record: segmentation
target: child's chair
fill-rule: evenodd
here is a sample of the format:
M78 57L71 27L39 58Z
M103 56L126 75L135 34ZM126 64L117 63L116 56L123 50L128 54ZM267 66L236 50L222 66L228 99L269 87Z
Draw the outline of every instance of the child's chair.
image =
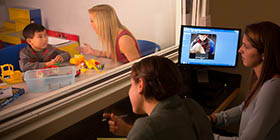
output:
M18 59L19 61L19 51L23 48L27 46L27 44L18 44L20 45L15 45L6 47L2 49L0 49L0 65L8 64L12 64L14 68L14 70L20 70L19 64ZM0 73L1 75L1 71L0 69Z
M161 49L159 45L153 42L145 40L137 40L137 41L139 45L140 52L142 57L145 56L146 56L153 53L157 51L160 51Z

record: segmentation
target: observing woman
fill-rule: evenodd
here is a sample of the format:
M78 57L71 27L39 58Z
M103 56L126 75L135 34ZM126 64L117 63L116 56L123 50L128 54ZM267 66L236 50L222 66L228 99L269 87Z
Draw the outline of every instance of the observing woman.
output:
M175 63L166 58L158 56L153 56L144 59L134 64L131 70L131 86L129 92L129 96L133 112L137 114L147 114L148 116L137 119L133 126L128 125L122 120L113 114L103 114L104 117L112 119L109 122L111 132L118 135L127 136L127 140L187 140L185 139L194 140L212 140L213 137L210 125L206 115L201 107L194 101L190 99L182 100L177 94L181 92L183 84L180 72Z
M253 24L247 26L244 34L241 48L239 49L239 53L241 53L242 59L244 66L251 68L254 71L253 80L251 87L244 102L240 105L226 111L210 115L209 118L213 124L221 126L228 126L231 124L240 122L238 137L227 137L215 135L215 140L276 140L280 139L280 112L279 108L280 104L280 55L280 27L272 22L261 22Z

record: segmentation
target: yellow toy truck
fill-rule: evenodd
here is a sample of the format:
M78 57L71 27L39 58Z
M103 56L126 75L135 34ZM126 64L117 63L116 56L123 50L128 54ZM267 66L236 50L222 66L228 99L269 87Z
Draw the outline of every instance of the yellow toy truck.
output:
M22 82L22 75L20 71L19 70L15 71L14 72L14 68L12 64L5 64L0 66L1 68L1 78L5 80L7 83L12 84L18 83Z

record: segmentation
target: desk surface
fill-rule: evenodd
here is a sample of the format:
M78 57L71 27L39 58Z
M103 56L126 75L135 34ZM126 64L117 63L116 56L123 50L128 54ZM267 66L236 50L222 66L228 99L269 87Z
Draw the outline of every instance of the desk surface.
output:
M0 110L0 112L4 112L2 111L13 108L20 108L20 107L23 103L27 104L31 104L32 102L36 102L39 97L44 99L43 95L46 96L49 92L31 93L29 91L25 82L21 82L23 83L13 84L12 87L19 88L24 88L25 92L26 93L22 95L18 98ZM101 63L102 64L104 64L104 71L107 71L116 67L120 65L120 63L116 63L114 62L110 59L98 57L90 56L86 55L88 56L84 56L89 60L90 59L94 59ZM99 75L94 69L91 69L84 73L82 73L77 77L75 77L75 83L82 81L90 77L93 77Z

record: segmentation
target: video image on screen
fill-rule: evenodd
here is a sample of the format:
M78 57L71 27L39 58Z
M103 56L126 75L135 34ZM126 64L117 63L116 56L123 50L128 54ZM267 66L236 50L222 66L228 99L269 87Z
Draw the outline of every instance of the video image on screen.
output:
M214 27L210 27L192 26L182 25L181 28L179 48L179 64L182 65L218 66L229 67L235 67L238 54L238 47L240 36L241 29L228 28Z
M190 46L191 46L189 51L190 53L189 58L198 59L214 59L215 52L216 36L215 34L192 34L191 37L191 42Z

